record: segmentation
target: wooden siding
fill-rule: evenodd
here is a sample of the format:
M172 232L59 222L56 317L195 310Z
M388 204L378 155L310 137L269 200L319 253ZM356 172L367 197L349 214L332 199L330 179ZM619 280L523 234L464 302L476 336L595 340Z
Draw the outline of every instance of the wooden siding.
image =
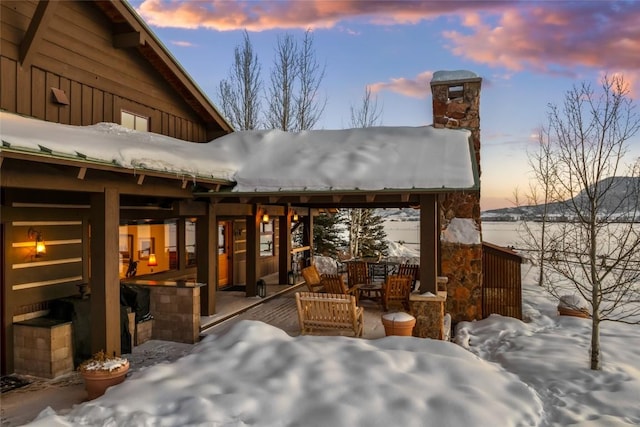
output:
M58 3L55 15L44 33L44 37L28 68L23 70L19 62L20 44L28 28L37 5L37 1L3 1L0 5L0 22L2 43L0 47L0 78L1 82L0 108L44 120L75 125L88 125L103 121L120 123L120 111L125 110L149 117L150 131L189 141L203 142L208 140L206 126L194 112L135 48L119 49L113 47L112 24L102 12L90 2L71 1ZM61 105L53 102L51 92L52 86L64 91L69 99L69 105Z
M522 257L509 249L488 243L482 243L483 295L483 316L487 317L491 314L497 314L522 319L521 271Z

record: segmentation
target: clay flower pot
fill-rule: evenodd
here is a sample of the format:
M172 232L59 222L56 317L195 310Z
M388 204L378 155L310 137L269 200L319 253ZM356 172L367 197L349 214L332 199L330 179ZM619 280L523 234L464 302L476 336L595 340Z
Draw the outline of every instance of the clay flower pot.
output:
M109 387L123 382L130 366L129 361L123 358L106 356L103 351L95 354L92 358L82 363L79 368L80 373L84 379L89 401L102 396Z
M395 313L390 313L382 315L382 321L385 331L386 336L394 335L405 336L412 336L412 332L416 322L415 317L405 312L397 312Z

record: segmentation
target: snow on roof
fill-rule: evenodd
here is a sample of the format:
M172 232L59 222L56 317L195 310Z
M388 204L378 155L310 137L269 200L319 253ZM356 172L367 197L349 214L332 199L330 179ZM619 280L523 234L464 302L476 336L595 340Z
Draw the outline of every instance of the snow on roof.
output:
M438 82L450 81L461 80L466 80L480 78L477 74L473 72L465 70L449 70L447 71L443 70L434 72L431 83Z
M42 153L83 161L90 160L108 163L131 169L143 169L196 177L205 177L236 182L234 191L245 192L409 189L476 189L475 160L469 140L470 132L466 130L436 129L432 127L378 127L359 129L306 131L297 133L277 131L248 131L236 132L206 143L191 143L154 133L133 131L113 123L101 123L90 126L75 126L52 123L0 111L0 130L4 148Z

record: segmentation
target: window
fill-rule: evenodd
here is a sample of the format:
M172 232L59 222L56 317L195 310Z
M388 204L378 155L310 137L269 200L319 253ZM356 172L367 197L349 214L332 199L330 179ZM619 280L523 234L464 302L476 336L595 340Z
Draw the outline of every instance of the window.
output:
M149 121L148 117L143 116L139 115L129 112L125 111L121 111L121 125L127 128L139 131L149 131Z
M185 250L186 258L186 266L188 267L197 266L196 249L196 218L193 219L187 219L185 223L185 230L186 246Z
M274 256L274 223L272 219L271 221L264 223L260 223L260 256Z
M177 220L167 220L165 221L133 221L122 223L119 228L120 240L119 244L120 260L120 278L131 277L177 269L176 247L177 241Z

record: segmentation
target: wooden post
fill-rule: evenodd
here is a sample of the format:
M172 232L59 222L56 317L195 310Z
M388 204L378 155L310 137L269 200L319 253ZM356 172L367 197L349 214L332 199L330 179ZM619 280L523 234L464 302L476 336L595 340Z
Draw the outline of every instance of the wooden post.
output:
M291 222L292 210L288 205L285 209L285 214L279 217L278 227L279 225L279 251L278 255L279 269L279 284L284 284L288 283L288 272L291 271L291 251L292 247L291 240Z
M308 259L310 263L312 263L313 251L313 211L311 208L309 211L309 215L303 218L303 246L308 246L310 249L304 252L305 263L304 267L308 266L306 262Z
M257 296L257 281L259 278L259 274L258 270L260 258L260 235L261 211L260 205L255 205L253 214L246 217L246 223L247 227L246 236L246 297Z
M438 213L437 196L433 195L420 195L420 293L430 292L437 295L437 287L439 240L440 231L438 224Z
M206 283L206 286L200 290L200 309L202 315L209 316L215 313L217 283L217 270L218 266L217 251L217 217L214 204L208 203L207 210L205 217L200 217L196 223L196 254L198 262L197 265L197 280L202 283ZM179 250L179 257L184 259L184 252L187 247L183 245Z
M103 193L91 194L91 242L90 246L91 258L91 347L92 354L103 349L108 355L121 355L120 292L119 267L119 191L114 188L106 188Z

